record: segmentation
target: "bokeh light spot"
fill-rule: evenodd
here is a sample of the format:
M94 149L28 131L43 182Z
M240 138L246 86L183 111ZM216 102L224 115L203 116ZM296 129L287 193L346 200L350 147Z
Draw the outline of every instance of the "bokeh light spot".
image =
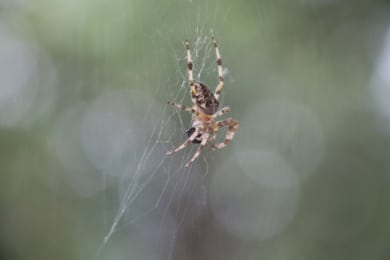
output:
M249 149L245 150L242 150L237 153L237 158L239 167L247 176L252 178L257 181L261 184L274 188L291 186L292 185L297 185L299 181L292 168L286 160L285 160L279 155L273 152L255 149Z
M212 177L210 185L211 200L211 207L214 215L223 228L236 236L246 239L259 240L264 240L272 238L282 233L294 217L299 204L299 185L280 185L280 181L268 180L261 177L254 181L253 176L259 171L261 171L261 165L257 171L253 169L253 175L249 176L242 172L237 162L241 159L242 155L238 155L228 159L225 163ZM264 167L269 169L269 164Z
M285 99L274 99L253 107L251 109L241 121L240 134L240 141L244 143L247 147L256 148L268 151L272 151L276 154L279 154L283 159L287 161L294 170L299 180L303 180L308 176L314 173L317 166L322 159L325 151L325 144L323 131L318 119L310 109L298 103Z

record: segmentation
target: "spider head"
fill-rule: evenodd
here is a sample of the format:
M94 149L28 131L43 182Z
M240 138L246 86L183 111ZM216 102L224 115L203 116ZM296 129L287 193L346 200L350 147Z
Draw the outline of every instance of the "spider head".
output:
M207 86L201 83L193 83L193 89L194 87L193 96L194 97L197 105L203 113L210 115L215 114L213 113L217 112L219 106L219 102L217 100L214 96L214 95Z

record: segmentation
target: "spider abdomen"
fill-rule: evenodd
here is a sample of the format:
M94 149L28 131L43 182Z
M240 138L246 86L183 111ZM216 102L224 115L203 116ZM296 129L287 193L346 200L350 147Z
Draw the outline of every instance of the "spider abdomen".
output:
M216 99L214 95L207 86L201 83L194 83L193 86L195 91L194 96L196 103L202 112L208 115L211 115L218 111L219 103L217 99Z

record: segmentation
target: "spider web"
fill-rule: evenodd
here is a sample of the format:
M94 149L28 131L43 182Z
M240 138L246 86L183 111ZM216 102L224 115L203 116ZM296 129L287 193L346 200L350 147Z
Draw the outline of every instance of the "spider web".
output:
M140 124L138 133L141 137L138 144L133 144L138 148L136 153L124 169L118 183L113 185L119 189L116 197L106 193L104 198L106 206L106 231L100 247L96 253L96 259L110 258L119 253L115 251L119 241L135 241L141 237L144 243L151 245L152 250L144 248L140 252L140 259L182 259L186 242L181 239L183 233L198 234L202 232L202 218L207 212L207 189L205 184L209 171L208 157L212 154L205 152L188 168L183 168L195 151L198 145L190 145L178 153L171 155L166 155L167 151L181 144L187 137L184 131L191 126L191 117L189 113L177 109L166 104L167 100L186 105L191 105L188 86L184 40L176 36L168 39L161 36L164 42L172 46L171 55L176 72L168 76L163 70L159 85L155 91L155 95L159 100L134 100L131 109L142 107L137 102L148 104L146 111L140 112L145 115ZM210 82L210 88L215 88L217 81L217 69L214 51L211 41L212 30L204 28L199 24L200 18L200 11L198 10L197 24L190 34L191 51L194 64L194 76L196 81ZM125 247L134 254L135 249L140 250L136 242L133 246ZM111 181L107 180L106 185ZM223 94L221 100L223 104Z
M381 200L389 165L385 164L388 147L388 127L375 124L374 101L382 120L387 121L390 109L386 106L388 65L386 51L390 41L382 32L388 25L388 6L382 1L362 1L352 9L344 1L330 0L262 1L217 1L195 0L151 1L126 0L102 1L19 1L0 3L4 15L0 20L0 92L2 148L3 215L2 250L11 251L10 259L76 259L202 259L357 259L369 259L386 255L389 235L385 227L388 208ZM218 40L224 64L226 105L221 95L220 106L230 105L233 111L227 115L239 120L240 128L232 144L216 152L204 151L189 169L183 167L193 155L198 145L190 145L176 154L166 155L167 151L179 146L187 137L185 132L191 125L190 114L167 105L167 100L190 106L184 40L190 40L194 66L195 79L214 89L217 83L217 69L214 51L210 38L213 34ZM378 59L379 64L372 81L375 101L367 94L367 85L373 62ZM377 55L378 47L383 40L384 52ZM223 139L223 130L216 137Z
M240 136L248 137L245 144L231 156L221 157L232 151L234 146L212 153L205 150L189 169L184 167L194 153L198 145L192 145L172 155L166 155L167 151L177 147L187 138L185 130L191 127L191 115L166 104L168 100L185 105L191 105L187 76L184 40L189 39L194 66L194 79L208 85L213 91L218 81L216 59L210 36L215 35L221 50L226 86L220 98L220 107L224 106L224 93L240 93L237 89L231 88L233 76L228 73L229 63L225 57L225 43L217 30L217 21L224 21L231 8L224 5L224 13L219 10L221 6L196 1L185 3L184 13L178 13L175 19L181 22L184 33L179 33L173 28L161 26L150 34L142 35L148 43L153 61L136 60L145 72L137 72L129 77L137 88L104 95L102 100L97 99L98 109L93 109L89 121L94 122L94 111L102 108L112 107L105 117L90 125L95 126L84 135L86 141L91 132L115 125L115 130L107 129L108 141L97 147L92 146L86 151L93 151L90 159L106 174L102 199L104 206L103 227L100 246L96 251L96 259L132 258L137 259L187 259L194 256L201 259L203 254L213 253L217 259L230 255L230 251L222 252L209 248L220 238L225 245L232 238L223 234L227 232L237 238L262 241L274 238L283 231L294 218L300 200L299 182L311 174L321 159L324 145L321 128L315 115L302 104L287 100L277 99L254 105L246 114L246 118L240 117ZM113 113L121 116L113 123L109 119ZM97 138L93 138L85 147L95 143ZM92 155L103 148L104 154ZM150 96L141 91L148 88ZM225 131L216 136L223 139ZM264 251L264 255L275 253ZM241 137L241 145L245 142Z

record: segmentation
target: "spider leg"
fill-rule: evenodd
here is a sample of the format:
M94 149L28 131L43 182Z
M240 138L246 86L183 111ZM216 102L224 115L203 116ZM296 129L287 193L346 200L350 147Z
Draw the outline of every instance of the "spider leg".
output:
M187 56L187 63L188 73L188 77L190 84L193 83L194 79L193 78L193 65L191 55L189 43L188 39L187 41L186 39L185 44Z
M204 133L202 136L202 140L197 150L191 159L185 166L185 167L189 167L198 156L199 156L207 142L208 141L209 133Z
M185 43L187 58L187 62L188 78L190 86L191 91L192 103L194 108L196 105L195 93L196 94L194 83L193 72L193 65L190 48L189 41L187 40L186 39Z
M222 60L218 45L214 37L211 38L211 39L215 49L217 61L218 71L218 76L219 82L214 94L214 97L218 100L219 97L222 91L224 85L224 81L222 64Z
M228 119L216 122L219 129L225 126L229 126L229 127L226 134L225 139L223 142L217 144L211 145L211 148L214 152L214 150L223 148L224 147L229 144L234 137L235 134L238 129L239 126L238 121L231 118L228 118Z
M194 141L196 137L197 137L199 133L199 129L196 128L195 130L189 138L183 143L174 150L172 151L168 151L167 154L172 154L177 152L183 149L188 145Z
M215 118L221 116L226 113L230 111L230 108L229 107L225 107L215 113L213 116Z
M167 104L174 106L180 109L188 112L193 113L193 109L190 108L184 105L169 101L168 100Z

